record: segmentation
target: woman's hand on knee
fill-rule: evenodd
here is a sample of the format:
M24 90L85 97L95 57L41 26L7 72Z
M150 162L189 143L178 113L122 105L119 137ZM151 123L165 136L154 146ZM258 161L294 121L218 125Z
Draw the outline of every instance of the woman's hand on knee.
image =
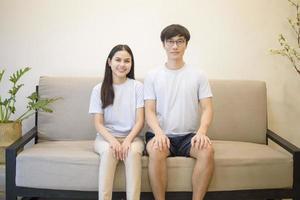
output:
M122 147L120 143L117 139L113 139L115 140L110 141L110 148L112 149L113 155L116 159L121 160L122 156Z
M132 141L130 139L126 138L125 139L122 143L121 146L122 147L121 154L121 160L123 160L123 161L127 158L129 150L130 150L131 143Z

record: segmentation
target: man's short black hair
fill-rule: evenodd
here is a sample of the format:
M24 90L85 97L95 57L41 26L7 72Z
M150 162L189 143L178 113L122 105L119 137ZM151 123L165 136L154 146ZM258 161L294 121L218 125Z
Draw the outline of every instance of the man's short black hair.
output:
M190 39L190 34L188 30L184 26L177 24L171 24L163 29L160 36L162 42L176 36L182 36L186 39L187 44Z

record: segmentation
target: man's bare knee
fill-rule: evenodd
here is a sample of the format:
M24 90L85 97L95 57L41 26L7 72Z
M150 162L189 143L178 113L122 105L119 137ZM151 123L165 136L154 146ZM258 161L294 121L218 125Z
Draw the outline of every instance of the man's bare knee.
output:
M191 156L195 158L200 160L204 160L208 161L213 160L214 156L214 150L212 146L213 145L208 145L206 148L202 149L192 149L191 152Z
M162 160L167 158L169 154L169 149L167 148L165 148L161 150L157 149L159 148L154 148L152 144L150 143L153 141L151 141L147 144L146 148L150 159L158 160Z

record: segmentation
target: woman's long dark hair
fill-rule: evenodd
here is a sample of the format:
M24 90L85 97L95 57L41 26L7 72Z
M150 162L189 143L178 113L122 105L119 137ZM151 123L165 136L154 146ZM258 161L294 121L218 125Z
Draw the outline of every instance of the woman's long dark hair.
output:
M105 72L104 79L102 83L101 91L101 95L102 107L103 109L112 104L113 104L114 100L114 96L113 81L112 72L111 68L109 64L109 60L113 60L112 59L116 52L125 50L126 51L130 54L131 58L131 68L130 72L126 75L128 78L134 79L134 59L133 54L129 46L127 45L117 45L111 50L106 61Z

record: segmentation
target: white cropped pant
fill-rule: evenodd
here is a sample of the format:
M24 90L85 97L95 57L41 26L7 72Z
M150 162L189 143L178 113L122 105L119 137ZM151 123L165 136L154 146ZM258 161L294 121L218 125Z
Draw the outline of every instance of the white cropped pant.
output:
M99 200L112 200L112 193L114 177L117 165L119 161L114 156L109 144L102 136L97 134L97 136L94 145L95 152L96 152L100 155L99 176L98 182L99 188L98 187ZM131 144L127 157L124 161L125 166L126 182L126 194L127 200L140 200L141 180L142 163L141 161L142 153L144 149L144 143L142 139L137 136ZM116 138L121 142L126 138Z

